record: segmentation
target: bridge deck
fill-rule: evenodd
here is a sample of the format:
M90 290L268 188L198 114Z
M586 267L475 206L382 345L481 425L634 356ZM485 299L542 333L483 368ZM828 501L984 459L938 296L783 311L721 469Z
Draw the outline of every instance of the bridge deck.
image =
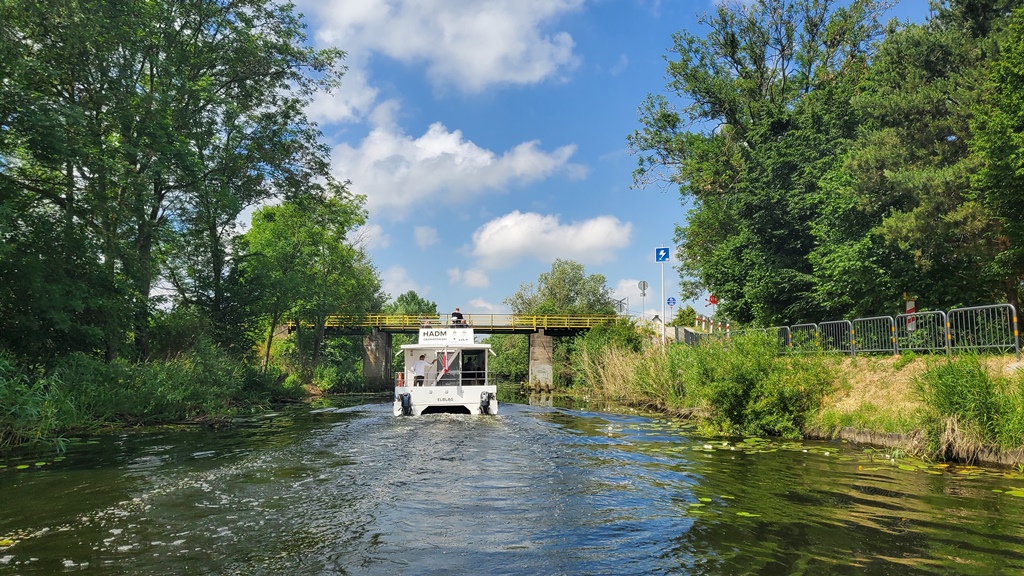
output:
M613 321L619 316L613 315L529 315L507 314L467 314L464 321L478 333L518 333L523 334L532 333L542 329L553 332L575 332L588 330L598 325ZM333 332L345 332L368 328L375 328L382 331L400 333L412 333L423 327L438 327L450 325L448 317L377 314L329 316L324 327Z

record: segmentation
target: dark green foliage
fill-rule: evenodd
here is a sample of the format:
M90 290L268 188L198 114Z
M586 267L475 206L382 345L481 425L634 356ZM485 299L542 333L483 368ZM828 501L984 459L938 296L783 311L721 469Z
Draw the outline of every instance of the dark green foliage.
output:
M45 379L39 378L37 374L31 374L17 365L9 355L0 353L0 452L10 447L26 443L54 441L54 436L60 425L56 416L58 400Z
M529 343L527 335L506 335L496 334L488 337L487 342L491 344L492 348L496 355L489 360L488 367L492 374L499 380L515 382L525 382L529 374Z
M832 299L818 298L811 254L819 243L813 232L822 198L817 182L833 168L857 129L857 116L851 112L848 99L865 68L871 38L877 31L878 2L858 1L843 7L832 1L801 0L797 1L757 0L751 3L723 4L702 22L708 26L704 38L686 31L676 34L667 90L687 106L678 111L666 96L651 96L641 108L642 127L628 139L641 158L634 178L638 185L661 177L679 185L683 196L694 201L688 222L676 229L684 298L708 291L719 297L721 314L740 322L768 325L821 317Z
M212 330L212 323L210 319L204 316L196 309L184 307L180 307L169 311L157 311L153 317L153 325L150 331L150 359L157 360L169 360L186 353L198 345L201 339L209 338Z
M688 305L685 307L681 307L677 310L674 318L670 321L668 325L672 326L689 327L693 327L696 319L696 312L692 306Z
M898 310L905 291L933 309L1004 300L1018 307L1024 282L1024 203L1020 202L1021 67L1021 0L951 0L935 3L933 19L922 25L889 24L882 42L873 42L882 30L877 20L884 3L869 1L841 4L830 0L756 0L722 4L704 20L703 37L688 31L677 33L668 66L667 95L651 95L641 106L641 128L628 138L640 161L634 175L637 186L661 179L678 186L691 211L676 231L683 297L712 292L720 299L719 312L736 321L761 325L785 324L839 317L869 316Z
M426 319L434 319L439 317L436 303L421 297L414 291L410 290L398 296L395 300L384 305L383 313L387 314L420 316ZM403 344L414 343L417 338L406 334L393 334L392 339L392 347L397 353ZM399 354L393 360L393 372L404 371L404 354Z
M615 346L622 350L633 352L639 352L643 349L644 340L641 332L634 320L627 318L620 318L599 325L584 333L577 341L577 346L585 347L596 353L601 349L607 346Z
M73 352L93 352L106 349L108 339L103 327L117 323L123 327L128 325L128 317L114 303L120 297L119 286L107 282L89 247L88 237L75 229L58 229L52 226L53 214L35 210L19 211L0 209L0 233L4 237L0 254L0 350L6 349L18 356L32 358L37 362L48 363L56 356ZM4 202L6 189L0 178L0 206L15 207L16 201ZM120 340L116 347L126 344Z
M998 39L999 50L986 82L985 97L976 110L972 125L976 138L969 144L983 161L975 179L979 199L993 214L999 250L990 265L993 277L1003 280L1008 300L1019 312L1024 282L1024 150L1024 8L1019 8L1014 13L1005 32Z
M161 303L151 294L160 279L174 289L173 304L198 309L212 324L211 335L234 354L245 355L248 326L250 293L244 292L231 244L242 211L271 199L313 195L332 183L326 149L303 110L317 88L335 86L341 73L339 51L308 48L302 23L291 6L251 0L227 3L212 0L80 2L10 0L0 4L0 222L5 242L18 249L0 251L0 316L7 325L0 332L0 346L44 359L78 351L101 354L108 362L126 354L132 361L149 357L151 316Z
M854 180L849 190L856 201L874 258L872 263L885 283L879 288L890 295L909 291L933 308L947 308L996 300L1006 295L1003 279L990 265L1000 248L992 213L976 199L971 189L972 174L978 169L978 159L968 152L973 137L970 121L980 94L978 89L988 64L987 44L964 32L965 23L939 18L922 25L890 27L857 94L850 101L864 116L863 126L844 166Z
M677 345L671 363L675 369L684 393L680 394L687 406L697 407L704 413L707 426L719 433L729 434L799 436L810 413L818 408L824 395L832 386L833 375L825 363L816 357L796 358L779 355L777 340L759 333L750 333L727 340L710 340L696 347Z

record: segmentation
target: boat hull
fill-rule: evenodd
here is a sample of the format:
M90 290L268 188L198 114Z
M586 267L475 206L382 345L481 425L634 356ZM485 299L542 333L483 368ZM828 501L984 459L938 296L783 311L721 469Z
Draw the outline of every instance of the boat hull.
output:
M414 387L402 386L395 388L395 396L393 412L395 416L406 415L417 416L427 413L455 413L497 415L498 407L496 396L496 385L475 385L469 386L443 385Z

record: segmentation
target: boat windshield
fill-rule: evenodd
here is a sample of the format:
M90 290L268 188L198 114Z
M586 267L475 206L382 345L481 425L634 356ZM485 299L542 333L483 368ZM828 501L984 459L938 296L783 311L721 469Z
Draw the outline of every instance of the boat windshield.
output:
M464 385L486 385L486 350L444 350L436 352L436 364L438 368L437 385L454 385L460 383Z

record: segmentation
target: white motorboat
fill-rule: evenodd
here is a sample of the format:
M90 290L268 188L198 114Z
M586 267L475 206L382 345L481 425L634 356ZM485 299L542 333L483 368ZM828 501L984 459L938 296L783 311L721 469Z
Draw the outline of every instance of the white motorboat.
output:
M488 359L493 353L489 344L476 342L473 329L465 325L423 327L419 329L418 343L401 345L405 370L396 374L394 415L418 415L434 413L452 413L497 415L496 385L489 380ZM416 369L422 355L423 363Z

